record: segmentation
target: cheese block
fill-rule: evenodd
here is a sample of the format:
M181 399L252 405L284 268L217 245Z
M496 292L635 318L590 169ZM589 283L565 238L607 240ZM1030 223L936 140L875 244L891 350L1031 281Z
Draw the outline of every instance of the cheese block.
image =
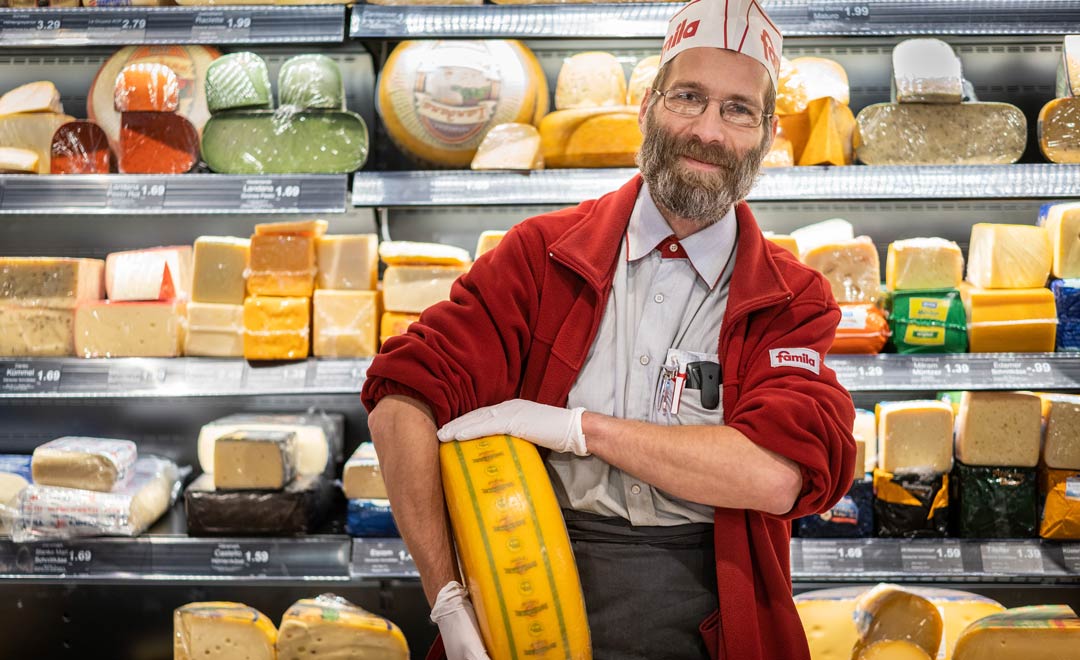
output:
M993 539L1035 538L1039 527L1038 514L1040 503L1038 491L1037 471L1033 468L1000 466L969 466L958 460L952 475L951 505L955 511L954 533L962 538Z
M251 52L242 51L225 55L213 61L207 69L205 84L207 106L211 113L244 108L273 109L273 101L268 70L265 60Z
M833 354L876 354L881 352L890 337L889 323L882 311L873 304L855 303L857 304L840 304L842 318L836 330L834 342L828 351Z
M280 221L255 224L255 235L278 234L294 234L316 238L322 237L328 229L329 223L324 220L318 219L314 220L288 221Z
M1063 40L1062 57L1057 70L1056 91L1056 97L1065 97L1076 96L1080 91L1080 35L1066 35Z
M156 112L124 112L121 116L121 127L117 158L119 172L127 174L182 174L191 170L199 160L199 138L196 129L189 121L179 114Z
M555 110L624 105L627 95L627 85L622 66L613 54L606 52L586 52L573 55L564 60L557 78L555 97Z
M192 246L174 246L112 253L107 256L105 274L107 297L115 301L144 301L186 299L190 296L192 280Z
M119 112L162 112L175 113L179 108L179 82L175 73L166 65L153 62L137 62L126 66L121 70L116 79L114 93L114 109Z
M790 115L778 115L779 126L777 136L781 135L791 143L793 164L799 162L809 140L811 129L811 125L808 111Z
M864 442L866 448L865 467L866 472L870 472L877 466L878 456L877 423L875 414L871 411L856 409L853 431L854 440Z
M461 168L468 166L485 134L493 126L504 123L535 123L541 98L546 105L547 91L541 68L531 51L517 41L424 40L402 42L391 53L378 78L376 108L392 141L407 155L420 162L436 166Z
M880 641L862 649L854 660L933 660L929 654L918 645L908 641Z
M126 481L132 472L137 456L137 448L134 442L126 440L67 436L45 443L34 450L32 464L33 481L39 485L64 487L102 492L109 492Z
M851 223L843 219L835 218L802 227L793 231L791 235L796 241L800 257L811 251L826 245L837 243L844 243L854 240L854 231Z
M449 300L452 284L467 270L458 266L425 266L391 265L385 269L383 283L384 308L391 311L418 314L428 307L442 301Z
M961 289L968 321L969 350L974 353L983 352L1048 352L1054 350L1057 321L1054 296L1051 290L1042 288L993 290L967 287Z
M0 173L27 174L38 174L40 157L36 152L27 149L7 147L0 147Z
M1050 468L1065 470L1080 470L1080 396L1061 394L1042 395L1046 413L1046 431L1041 457L1044 464Z
M892 343L899 354L942 353L962 353L967 351L967 320L960 292L955 289L896 290L890 295L888 303L889 322L892 333Z
M853 651L853 657L859 657L859 651L881 641L899 640L911 642L921 648L931 657L937 657L943 638L944 624L940 611L932 602L912 591L890 584L881 584L859 597L855 604L853 615L859 639Z
M1050 287L1054 296L1058 321L1056 341L1056 351L1080 351L1080 280L1076 279L1061 280L1056 279L1051 281Z
M1080 471L1072 470L1058 470L1047 468L1040 468L1040 491L1045 494L1044 504L1042 511L1039 533L1042 538L1058 540L1080 540Z
M881 538L945 538L949 530L950 499L949 495L950 475L936 472L924 468L909 472L893 473L877 468L873 472L875 536Z
M313 599L302 599L293 604L283 615L277 641L278 660L305 660L334 657L378 660L409 660L409 650L403 633L394 623L356 606L344 599L330 594L325 594Z
M74 311L70 309L52 309L36 307L24 307L7 304L0 304L0 357L53 357L74 355Z
M870 165L948 165L1007 164L1016 162L1025 151L1027 134L1027 121L1020 109L1010 104L972 102L949 106L947 113L935 104L905 103L884 103L869 105L857 114L854 146L858 161Z
M952 660L1006 660L1010 658L1020 658L1024 660L1075 660L1080 657L1080 621L1071 608L1065 605L1042 605L1017 608L988 616L974 623L962 633L955 650Z
M32 481L31 468L31 457L23 455L8 455L0 454L0 537L9 535L12 523L17 514L18 496Z
M824 165L851 165L854 161L852 142L855 125L855 119L850 108L833 98L827 97L814 100L809 103L806 110L810 125L810 131L798 161L799 166Z
M762 167L791 167L795 165L794 147L789 139L780 131L775 136L769 151L766 155L762 162Z
M500 243L507 233L506 231L491 230L483 231L478 239L477 247L475 253L477 259L483 254L492 250Z
M218 438L214 444L214 487L218 490L280 490L290 483L295 475L295 451L296 437L294 433L281 431L238 431Z
M269 110L234 110L214 115L203 128L202 155L210 169L216 172L234 174L318 174L351 173L364 166L368 153L368 134L366 125L360 115L343 111L303 111L292 114L277 114Z
M82 303L76 309L74 326L76 355L83 358L152 357L177 357L181 355L184 336L185 302L180 300L161 302L119 302L103 301Z
M347 499L384 499L388 497L377 455L373 443L365 442L360 444L345 464L342 476L342 485L343 491Z
M223 602L198 602L187 604L175 610L173 616L174 660L231 660L241 657L247 660L277 660L276 649L277 632L272 622L258 610L239 603Z
M458 555L486 648L494 659L545 653L550 657L591 658L589 628L575 562L555 495L540 457L532 443L508 436L495 436L464 442L447 442L440 447L443 486Z
M318 54L305 54L289 58L280 67L278 79L278 94L281 105L305 109L345 110L346 105L344 83L340 69L336 61L326 55Z
M365 358L374 356L378 351L379 295L378 291L350 291L321 289L315 291L313 301L313 331L312 352L316 357Z
M102 299L104 290L103 283L104 261L93 259L56 258L42 257L0 257L0 302L13 303L19 306L58 309L72 309L81 302Z
M456 247L440 244L403 241L385 241L380 243L378 249L380 258L388 265L428 265L455 266L463 269L468 267L471 262L467 251Z
M334 503L334 489L329 479L322 474L297 477L281 490L215 490L213 475L203 474L184 491L184 500L188 534L192 536L265 537L295 536L319 532Z
M948 473L952 466L953 456L953 411L951 406L943 402L926 400L895 402L882 404L878 416L879 465L883 470L891 473L930 470L937 473Z
M541 149L541 138L536 128L531 124L510 123L495 126L487 133L479 146L470 166L474 170L536 170L543 169L544 165Z
M1041 401L1036 395L1020 392L963 392L957 421L955 455L958 460L970 466L1002 466L1035 467L1039 461L1041 438Z
M194 302L239 305L244 301L246 289L245 272L247 268L251 241L247 238L203 236L195 240L193 254L193 279L191 298Z
M832 98L845 107L849 104L850 96L848 78L846 72L840 64L832 60L816 57L801 57L789 61L782 60L776 98L776 113L780 115L792 115L806 111L811 102L818 99Z
M250 360L281 360L302 359L308 357L310 334L310 297L286 297L250 296L244 302L244 357Z
M114 107L115 79L126 65L138 63L158 63L169 67L177 77L179 92L178 113L189 121L199 134L210 115L206 101L205 83L208 67L220 54L215 48L195 45L143 45L124 47L109 57L99 70L88 92L87 107L88 119L104 130L115 153L120 152L121 115Z
M967 280L977 287L988 289L1018 289L1042 287L1046 285L1053 261L1052 245L1047 228L1037 226L982 223L976 223L972 228L969 246Z
M24 84L9 91L0 96L0 116L27 113L54 113L63 114L63 109L60 94L54 83L46 80Z
M798 258L799 255L798 244L794 237L790 235L778 234L774 234L771 232L763 232L765 238L770 242L788 251Z
M318 237L316 241L317 289L327 289L367 291L376 289L378 278L378 237L374 234L359 234L357 235L327 235Z
M959 104L963 96L963 84L961 63L950 45L940 39L921 38L904 40L894 47L892 55L893 77L893 101L903 103Z
M830 283L833 295L838 303L874 303L881 296L880 287L881 274L877 249L869 237L862 236L848 241L821 245L802 254L802 261L808 266L822 273Z
M963 278L964 259L961 250L955 242L939 238L912 238L892 242L889 246L886 261L886 288L891 291L941 289L954 289L959 286Z
M100 127L88 121L74 121L65 124L56 129L51 144L50 173L55 174L106 174L110 172L112 156L107 137Z
M183 352L184 356L207 357L243 357L244 328L243 323L243 305L207 303L192 303L187 304L187 328L184 340Z
M295 435L296 470L298 475L305 476L325 473L336 462L342 461L344 426L344 417L336 413L327 413L317 410L302 414L232 414L207 424L201 428L197 442L200 467L204 473L213 474L215 470L214 449L217 438L236 432L259 432L264 431L287 432Z
M392 514L389 499L350 499L347 506L346 519L346 531L350 536L364 538L400 537L400 533Z
M69 115L46 112L9 115L0 115L0 146L28 150L38 155L37 174L48 174L51 170L51 149L53 136L60 127L75 120Z
M628 81L625 105L636 106L641 104L648 92L652 87L658 73L660 62L660 55L654 55L641 59L635 66Z
M633 167L642 142L642 136L638 123L638 108L630 106L616 107L586 108L553 112L544 117L539 126L544 163L548 168L603 167Z
M1080 163L1080 136L1077 132L1076 128L1080 119L1080 101L1075 97L1069 97L1053 99L1043 106L1038 116L1037 127L1037 136L1041 152L1047 160L1056 163Z
M313 291L317 272L316 261L315 238L298 234L255 234L251 237L247 281L248 294L266 296L310 296Z
M380 324L380 347L392 337L405 334L412 323L419 320L419 314L411 314L387 311L382 314Z
M1059 203L1044 206L1040 214L1040 225L1045 228L1050 238L1052 254L1051 274L1056 278L1080 278L1080 203Z

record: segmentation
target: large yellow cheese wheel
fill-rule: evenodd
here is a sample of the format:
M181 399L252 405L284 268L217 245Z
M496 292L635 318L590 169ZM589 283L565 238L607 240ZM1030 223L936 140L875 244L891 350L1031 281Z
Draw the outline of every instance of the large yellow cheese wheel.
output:
M635 163L634 158L642 143L642 136L638 123L638 108L633 106L618 106L601 108L585 108L553 112L545 117L540 124L541 147L546 167L557 168L596 167L632 167Z
M470 441L444 443L440 449L442 478L456 545L487 650L492 660L535 657L586 660L592 657L589 631L578 573L561 513L544 466L533 444L508 436L494 436Z
M417 160L434 166L465 167L469 165L483 137L492 126L504 123L533 123L538 115L541 93L546 106L547 90L539 64L529 50L517 41L407 41L400 44L390 55L378 81L377 108L391 139L405 152Z

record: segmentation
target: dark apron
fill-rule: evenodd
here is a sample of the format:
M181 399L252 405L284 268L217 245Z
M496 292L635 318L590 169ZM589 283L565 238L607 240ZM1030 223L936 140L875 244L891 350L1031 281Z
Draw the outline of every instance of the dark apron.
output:
M635 527L622 518L610 518L564 509L564 515L582 584L592 639L594 660L689 660L710 658L698 626L718 608L713 525L701 523L667 527Z

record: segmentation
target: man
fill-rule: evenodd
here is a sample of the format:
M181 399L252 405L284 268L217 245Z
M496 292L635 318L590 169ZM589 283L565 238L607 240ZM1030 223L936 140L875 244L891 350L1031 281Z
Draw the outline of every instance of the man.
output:
M469 597L459 582L441 487L437 441L510 433L550 450L546 460L574 547L592 632L594 657L603 660L718 657L733 660L809 659L806 641L791 596L789 565L790 519L825 510L845 494L853 471L853 402L822 362L841 315L823 278L763 238L745 199L777 129L774 107L781 37L754 0L695 0L672 19L657 80L639 110L644 139L639 159L642 175L601 199L524 221L455 284L450 301L429 308L404 336L389 340L368 371L363 398L397 522L418 566L449 660L486 660Z

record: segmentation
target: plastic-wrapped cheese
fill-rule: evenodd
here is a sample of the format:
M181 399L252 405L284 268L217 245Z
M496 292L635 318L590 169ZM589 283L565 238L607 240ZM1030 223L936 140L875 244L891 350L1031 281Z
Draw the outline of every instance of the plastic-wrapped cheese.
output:
M489 230L481 233L477 245L474 256L478 259L481 255L494 249L502 240L505 236L507 232L498 230Z
M207 70L205 85L207 104L211 113L242 108L254 108L269 109L273 107L273 102L267 64L261 57L251 52L238 52L225 55L212 62Z
M373 444L369 442L360 444L346 463L342 475L342 487L347 499L387 499L386 489L377 455Z
M1043 155L1053 163L1080 163L1080 99L1072 96L1050 100L1040 111L1037 124L1038 142Z
M621 65L613 54L605 52L586 52L575 54L565 60L558 76L555 95L555 108L559 110L624 105L627 94L627 87L624 73Z
M325 594L313 599L302 599L293 604L283 615L277 639L277 660L309 660L313 658L350 658L358 660L409 660L409 650L403 633L396 625L388 620L370 613L337 596Z
M183 352L184 356L213 357L242 357L244 333L243 318L243 305L192 302L187 305L187 328L185 333Z
M298 234L256 234L251 237L247 277L247 289L250 295L262 296L307 297L313 293L317 271L315 237Z
M185 302L180 300L159 302L110 302L102 301L81 303L75 312L75 350L77 355L84 358L123 357L177 357L181 355L186 311Z
M1080 202L1045 204L1040 211L1039 224L1046 229L1050 238L1052 251L1052 259L1051 274L1056 278L1080 278Z
M642 136L638 122L638 108L630 106L619 107L585 108L553 112L544 117L539 126L544 161L547 168L602 167L634 167L636 155L642 144Z
M362 117L355 113L338 110L301 111L293 114L264 110L238 110L214 115L206 124L203 132L202 155L208 166L215 172L233 174L318 174L351 173L363 166L368 156L369 140L367 127Z
M420 313L428 307L442 301L449 300L452 284L467 270L458 266L426 266L392 265L385 269L383 283L384 305L388 311L407 313Z
M627 83L626 105L631 106L640 105L648 90L651 89L658 73L660 56L656 55L641 59L635 66Z
M234 660L241 657L247 660L276 660L277 631L271 621L258 610L239 603L221 602L199 602L185 605L174 611L174 643L173 660Z
M800 113L806 110L811 101L831 97L844 106L848 105L850 94L847 74L840 64L832 60L816 57L803 57L792 60L782 60L776 99L776 114L789 115Z
M1076 96L1080 91L1080 35L1066 35L1063 42L1062 57L1058 68L1056 86L1056 97L1062 97Z
M32 482L31 467L31 457L23 455L10 455L0 454L0 537L9 535L12 521L17 514L18 495Z
M232 237L201 236L194 242L193 259L193 269L192 300L196 302L235 305L241 305L244 301L246 289L245 272L248 266L251 239Z
M54 83L46 80L24 84L9 91L0 96L0 116L25 113L64 113L60 95Z
M912 238L891 242L888 249L886 264L886 286L890 291L909 290L954 289L959 286L963 278L964 261L962 252L955 242L939 238Z
M1055 301L1058 323L1056 335L1056 350L1060 352L1071 351L1080 351L1080 279L1056 279L1051 281L1050 286Z
M192 246L175 246L111 253L106 260L106 292L111 301L142 301L171 300L175 298L186 299L190 296L192 277Z
M1053 291L1043 288L1019 289L982 289L967 287L961 289L968 322L969 352L1049 352L1054 350L1058 322Z
M0 357L50 357L74 355L74 311L70 309L53 309L38 307L27 307L0 303Z
M312 352L317 357L366 358L374 356L378 352L379 296L378 291L354 291L321 289L315 291L313 299L313 329Z
M1042 449L1042 460L1048 468L1067 470L1080 470L1080 396L1063 394L1049 394L1042 397L1046 411L1046 426L1045 439Z
M102 129L94 123L86 121L73 121L60 126L53 135L51 145L50 173L55 174L106 174L110 172L112 156L107 137Z
M204 473L213 474L215 470L214 452L217 439L234 432L271 431L291 433L295 435L296 471L301 476L323 474L334 461L341 460L344 420L340 415L317 412L306 414L235 414L214 421L201 427L197 443L199 462Z
M862 236L848 241L822 245L802 254L802 261L808 266L821 272L830 283L834 297L838 303L874 303L880 296L880 285L881 275L877 249L869 237Z
M47 112L0 115L0 145L11 148L23 149L34 152L38 157L36 173L47 174L51 171L51 156L52 140L55 132L62 126L75 120L69 115Z
M841 304L841 320L837 328L834 341L828 353L836 354L877 354L883 349L889 338L889 324L883 312L875 304L856 303L854 304Z
M126 480L132 470L137 457L137 448L134 442L125 440L68 436L43 444L35 449L31 466L35 484L107 492L111 491Z
M38 172L40 157L36 152L27 149L7 147L0 147L0 173L24 173L29 174Z
M305 358L309 355L311 299L307 297L250 296L244 302L244 357L250 360L288 360Z
M117 158L119 172L127 174L183 174L191 170L199 160L199 138L197 130L189 121L179 114L160 112L122 112L120 123L120 135Z
M933 603L918 594L895 585L881 584L859 597L855 604L853 615L859 636L855 650L863 649L881 641L902 640L916 644L932 657L937 657L942 640L944 625L940 611Z
M218 490L283 490L295 477L296 452L296 434L290 431L266 430L249 430L233 432L217 438L214 444L214 487Z
M953 660L1073 660L1080 658L1080 620L1068 605L1043 605L1017 608L985 617L969 626L960 637L953 655Z
M282 64L278 78L278 92L281 105L309 109L345 110L345 88L340 68L335 60L323 54L305 54L291 57Z
M385 241L380 243L378 249L380 258L388 265L430 265L455 266L465 269L471 262L469 252L460 248L441 244L404 241Z
M1039 531L1041 538L1060 540L1080 540L1080 470L1059 470L1043 467L1040 471L1040 490L1045 496Z
M419 314L415 314L387 311L382 314L380 325L380 346L384 344L389 339L406 333L410 325L419 320Z
M36 307L56 309L70 309L85 301L102 299L104 290L104 260L89 259L36 257L0 257L0 302L26 307Z
M799 256L803 255L815 249L828 244L837 243L843 243L854 239L854 231L851 223L843 219L835 218L802 227L791 232L791 236L796 240Z
M963 94L963 86L961 62L949 44L938 39L928 38L902 40L892 51L894 101L904 103L960 104Z
M907 401L882 404L878 413L879 464L884 471L891 473L930 470L936 473L946 473L950 471L953 461L953 437L954 417L952 407L944 402L927 400L923 401Z
M976 223L972 228L969 246L967 280L977 287L988 289L1018 289L1044 287L1051 270L1053 259L1052 245L1049 234L1045 228L1036 226L983 223Z
M316 258L318 270L316 285L320 289L355 290L360 291L376 289L378 277L378 237L374 234L359 234L355 235L327 235L316 237Z
M495 126L487 134L479 146L470 166L472 170L538 170L544 168L540 134L532 124L509 123Z
M762 168L777 167L793 167L795 163L794 148L790 140L780 130L774 138L772 146L762 162Z
M179 82L175 73L166 65L153 62L137 62L124 67L117 76L114 93L114 109L119 112L176 112L179 107Z
M970 466L998 466L1035 467L1039 459L1041 439L1041 403L1039 398L1033 394L1018 392L964 392L961 399L960 411L957 422L955 455L958 460Z

